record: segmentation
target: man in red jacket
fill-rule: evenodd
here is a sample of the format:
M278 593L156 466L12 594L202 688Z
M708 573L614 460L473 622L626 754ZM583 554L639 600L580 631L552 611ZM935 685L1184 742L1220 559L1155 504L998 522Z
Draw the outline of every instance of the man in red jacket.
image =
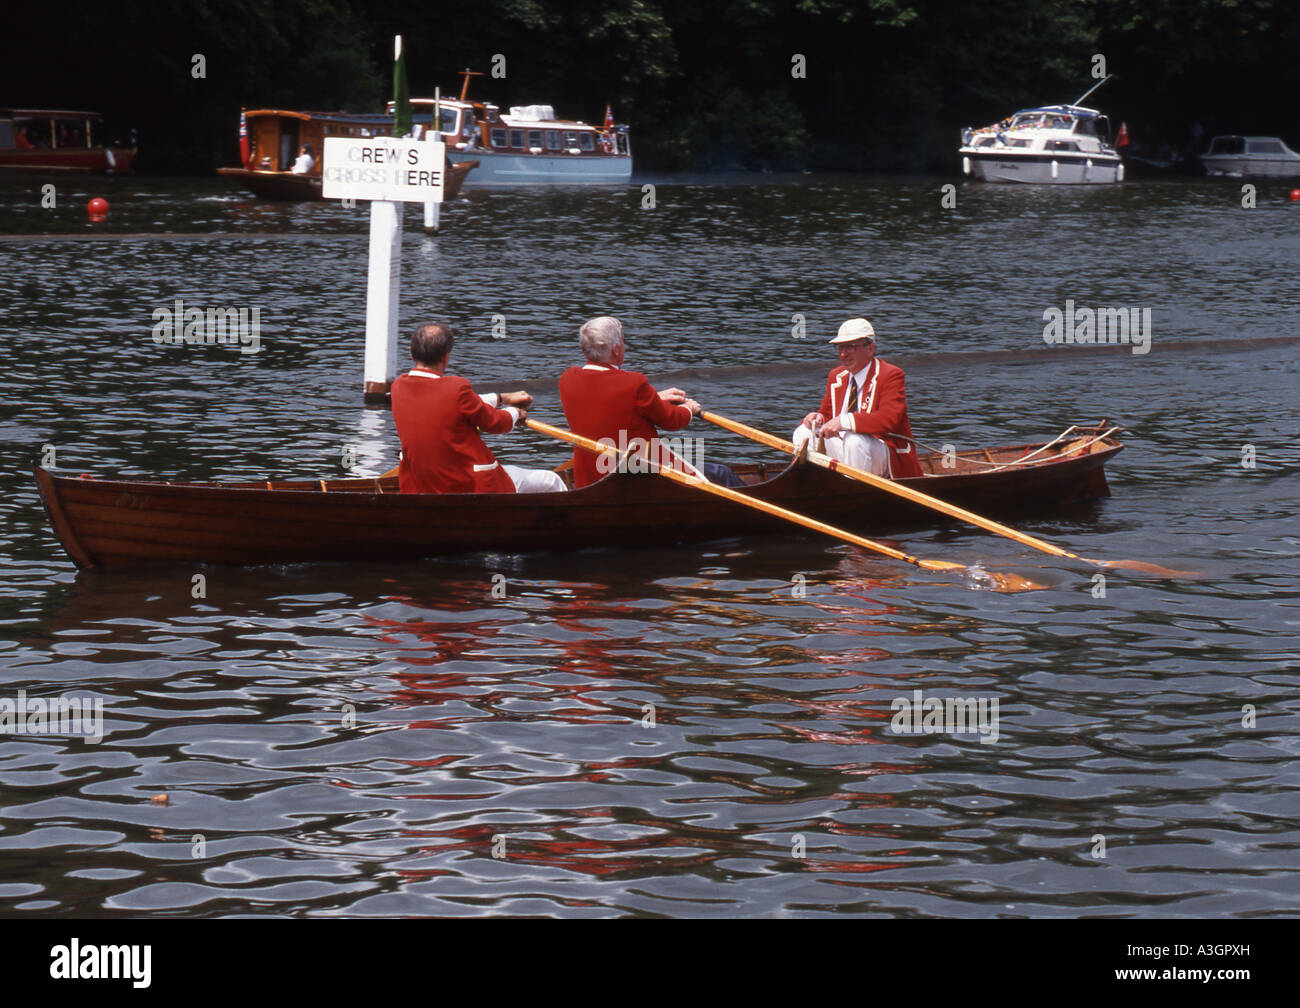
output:
M710 481L733 487L742 485L728 467L699 461L699 440L675 454L658 440L659 428L671 431L683 429L701 410L700 404L675 387L658 393L641 373L621 369L627 351L620 321L608 316L589 320L580 328L579 341L587 365L570 367L560 378L559 389L566 418L573 432L596 441L603 441L623 451L631 449L635 458L629 458L629 470L635 469L639 457L653 459L663 466L689 472L697 466ZM574 449L574 489L594 482L614 469L612 460L582 449Z
M451 326L423 325L411 336L411 354L415 367L394 381L390 390L393 416L403 446L398 482L402 493L462 493L562 491L566 488L558 475L548 470L533 470L499 464L480 437L480 432L507 433L525 416L532 397L524 391L478 396L466 378L445 374L455 334Z
M826 454L855 468L881 476L901 478L923 475L916 458L906 404L904 371L876 357L875 330L864 317L843 322L831 343L837 346L841 364L830 371L825 394L819 411L808 414L791 437L797 448L814 436L817 428L825 439Z

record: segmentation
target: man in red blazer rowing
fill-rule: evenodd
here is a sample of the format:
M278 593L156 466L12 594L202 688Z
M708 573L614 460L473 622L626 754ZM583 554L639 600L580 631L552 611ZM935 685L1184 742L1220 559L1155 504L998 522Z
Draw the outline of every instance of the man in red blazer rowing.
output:
M560 377L559 388L563 408L571 430L592 440L604 441L620 450L655 459L660 465L687 472L693 469L688 460L675 455L657 440L660 427L672 432L686 427L701 411L700 404L675 387L657 392L642 373L622 369L627 347L620 321L607 316L590 319L579 330L579 344L588 363L570 368ZM612 470L610 460L579 448L574 451L574 489L593 483ZM700 461L699 469L708 480L735 488L742 484L729 467ZM698 456L700 440L692 443Z
M921 476L907 414L904 371L876 357L875 330L865 317L844 321L831 343L839 350L840 366L831 369L820 410L807 415L791 437L797 449L819 432L825 438L825 454L861 471L892 478Z
M392 413L403 446L398 480L402 493L463 493L564 491L564 483L555 472L499 464L483 442L479 432L507 433L524 417L532 398L526 391L478 396L464 377L445 374L455 335L452 327L434 324L419 327L411 337L412 370L394 381L391 387Z

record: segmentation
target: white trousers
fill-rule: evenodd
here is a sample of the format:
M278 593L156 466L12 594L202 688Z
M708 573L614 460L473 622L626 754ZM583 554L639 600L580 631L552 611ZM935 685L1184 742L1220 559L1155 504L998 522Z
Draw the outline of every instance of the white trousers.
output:
M553 471L544 469L529 469L503 463L502 467L513 483L517 493L564 492L566 487L561 477Z
M825 454L831 458L843 462L852 467L878 476L891 477L891 470L888 446L880 439L873 436L848 432L827 438L825 444ZM803 444L813 438L813 429L801 424L793 434L791 439L798 450Z

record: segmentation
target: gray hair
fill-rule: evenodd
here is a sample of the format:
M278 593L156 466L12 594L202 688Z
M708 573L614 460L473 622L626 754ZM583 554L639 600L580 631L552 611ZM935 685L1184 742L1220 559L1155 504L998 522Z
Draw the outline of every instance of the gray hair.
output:
M580 346L586 358L592 363L603 364L610 361L616 348L624 343L622 325L616 318L605 316L590 319L580 328L579 335Z

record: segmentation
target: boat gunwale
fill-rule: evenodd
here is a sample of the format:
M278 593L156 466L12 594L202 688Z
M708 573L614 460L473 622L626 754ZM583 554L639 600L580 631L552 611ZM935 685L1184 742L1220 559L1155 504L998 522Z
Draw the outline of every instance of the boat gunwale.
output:
M525 501L531 506L538 502L565 503L576 500L581 504L596 503L588 498L608 496L604 480L558 494L550 492L501 494L497 493L404 493L394 490L367 490L364 485L373 486L385 476L347 477L332 480L316 478L249 480L187 480L127 479L61 475L34 464L38 480L48 478L53 486L89 483L99 490L132 493L199 491L195 496L209 496L211 491L254 497L262 495L315 501L332 494L355 501L383 498L410 503L492 501L498 503ZM1027 471L1089 463L1085 468L1104 465L1126 446L1115 438L1109 436L1082 455L1058 456L1018 463L995 464L996 470L929 474L892 481L911 490L932 487L939 490L982 484L991 479L1000 483ZM773 475L737 489L744 493L777 489L802 467L815 467L813 462L794 456ZM993 447L989 452L1015 452L1042 448L1052 442ZM974 449L956 453L958 458L985 450ZM766 463L750 463L747 468L773 468ZM633 478L652 474L624 473ZM355 484L355 488L340 487L336 484ZM273 483L301 485L276 487Z

